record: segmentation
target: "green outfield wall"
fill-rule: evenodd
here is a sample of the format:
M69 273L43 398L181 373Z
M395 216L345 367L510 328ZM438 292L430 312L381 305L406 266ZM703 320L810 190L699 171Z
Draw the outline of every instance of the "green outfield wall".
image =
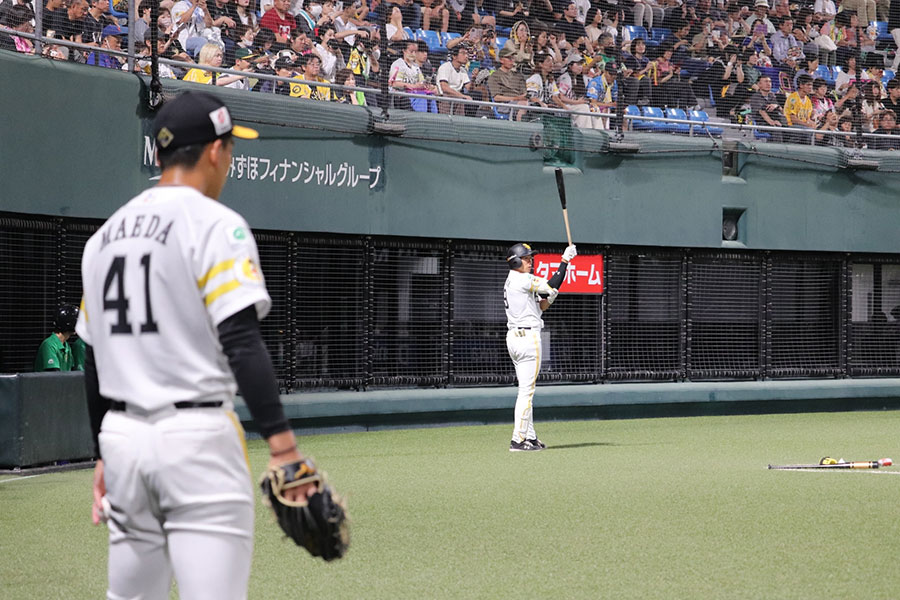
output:
M900 379L850 380L679 383L540 386L535 399L535 420L703 415L766 412L900 409ZM450 389L384 390L365 392L311 393L282 395L286 415L297 432L374 429L400 426L510 422L517 390L515 386ZM42 373L0 376L0 469L12 469L92 458L93 450L82 373ZM239 397L234 408L251 437L257 436L246 406Z
M528 149L528 140L541 126L439 115L396 114L393 118L407 127L405 136L385 136L369 133L381 112L222 89L237 118L254 125L262 115L289 123L317 123L324 115L344 133L260 124L263 140L236 144L235 166L222 201L246 215L252 227L293 231L496 240L560 241L564 239L552 168L546 168L545 153ZM572 153L567 183L572 230L577 242L706 248L722 247L721 223L724 208L742 211L740 242L751 249L897 253L896 231L900 228L900 173L847 170L844 150L767 144L755 148L767 155L740 155L738 177L723 177L721 140L633 134L629 139L641 146L640 154L611 153L605 133L572 132L578 152ZM102 218L150 183L155 171L142 80L135 75L5 53L0 53L0 71L9 84L0 87L0 151L1 211ZM884 170L900 170L897 153L871 153ZM488 145L499 141L523 144L523 148Z

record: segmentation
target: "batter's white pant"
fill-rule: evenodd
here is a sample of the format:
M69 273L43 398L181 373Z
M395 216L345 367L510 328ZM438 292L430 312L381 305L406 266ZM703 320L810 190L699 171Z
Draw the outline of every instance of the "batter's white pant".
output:
M518 385L518 392L514 414L514 427L512 440L518 442L527 439L536 439L536 435L533 423L533 399L541 362L541 340L540 329L510 329L507 335L507 348L516 370Z
M246 599L252 554L254 518L254 497L243 431L234 413L223 409L207 408L177 410L173 407L150 413L135 411L107 412L102 424L100 442L107 496L112 508L109 524L108 599L168 600L173 573L181 599Z

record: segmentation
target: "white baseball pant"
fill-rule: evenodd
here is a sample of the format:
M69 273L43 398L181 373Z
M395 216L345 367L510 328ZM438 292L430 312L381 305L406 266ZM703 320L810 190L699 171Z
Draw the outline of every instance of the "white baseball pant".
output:
M107 495L112 508L109 522L108 599L168 600L173 573L182 599L246 599L252 554L254 518L253 491L242 427L233 412L219 408L177 409L173 407L149 413L130 408L124 412L107 412L99 435Z
M509 329L507 336L507 348L515 367L518 383L518 393L515 406L514 419L513 441L520 442L526 439L536 439L536 435L533 423L533 399L541 362L541 340L540 329Z

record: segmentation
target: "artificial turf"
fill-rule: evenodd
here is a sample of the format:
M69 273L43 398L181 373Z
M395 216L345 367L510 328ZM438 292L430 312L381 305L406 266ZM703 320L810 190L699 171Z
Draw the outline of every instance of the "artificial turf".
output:
M900 578L891 565L900 548L897 501L900 490L900 470L806 472L766 470L768 463L814 462L826 455L849 460L900 459L900 411L673 418L538 423L538 434L550 447L542 452L508 453L510 426L473 426L319 435L301 437L301 448L316 458L337 488L349 496L353 543L346 558L326 565L284 540L266 509L258 502L256 546L250 589L250 598L748 598L871 599L900 597ZM106 530L89 525L90 470L0 480L0 598L102 598L105 590ZM255 474L261 471L267 456L262 442L250 443L250 455Z

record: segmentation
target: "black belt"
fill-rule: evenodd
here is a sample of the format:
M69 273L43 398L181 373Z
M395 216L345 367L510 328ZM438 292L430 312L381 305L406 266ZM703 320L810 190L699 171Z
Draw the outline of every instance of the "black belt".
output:
M174 403L174 408L179 409L208 408L218 408L223 406L223 401L182 401ZM114 400L110 401L110 411L125 412L127 406L125 402Z
M518 327L515 329L524 330L530 330L533 328L531 327Z

